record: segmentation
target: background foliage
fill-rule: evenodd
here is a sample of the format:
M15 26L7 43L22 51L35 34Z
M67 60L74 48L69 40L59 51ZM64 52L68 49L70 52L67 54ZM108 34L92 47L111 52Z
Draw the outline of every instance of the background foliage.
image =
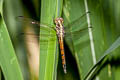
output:
M119 22L120 18L120 12L119 7L120 1L118 0L114 1L114 0L77 0L31 0L0 0L0 69L1 73L0 76L1 80L5 79L8 80L39 80L68 80L92 79L101 80L116 80L120 79L119 75L120 73L120 67L119 62L120 64L119 46L120 42L119 38L120 32ZM40 40L38 40L38 37L32 35L28 36L19 34L24 33L30 32L34 34L39 34L39 29L36 25L32 25L26 21L21 21L17 20L17 16L23 16L31 18L40 22L55 26L53 21L57 17L63 17L64 21L65 27L68 27L72 24L66 25L72 22L87 12L89 12L82 18L73 26L68 32L72 32L75 31L79 32L79 30L85 27L93 27L79 33L77 34L70 34L70 39L65 39L65 49L67 65L67 74L64 74L62 67L61 61L61 57L59 53L59 47L56 36L52 39L48 37L40 36ZM50 34L55 34L57 33L53 30L46 30L40 31L40 35L45 33ZM45 38L47 40L46 42L42 41L42 38ZM40 43L40 48L38 47ZM40 62L40 67L39 65Z

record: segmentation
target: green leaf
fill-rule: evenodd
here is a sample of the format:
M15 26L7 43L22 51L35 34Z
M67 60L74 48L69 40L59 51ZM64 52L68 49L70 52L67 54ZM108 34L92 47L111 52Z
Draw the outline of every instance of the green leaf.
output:
M12 43L10 39L9 34L6 27L5 23L3 19L2 10L3 9L1 4L0 9L0 65L3 72L4 76L6 80L23 80L22 74L20 68L20 67L18 63L17 58L15 54L14 47L13 49ZM0 2L2 5L3 3L4 2Z
M120 37L107 49L104 53L102 57L101 55L101 57L94 66L93 66L85 77L84 79L88 79L88 80L92 78L97 72L97 70L98 72L100 68L103 64L108 58L114 56L112 55L117 55L112 53L116 48L118 48L120 45Z
M58 57L58 45L57 38L56 36L52 39L48 36L49 37L45 37L45 40L43 43L42 40L43 38L44 40L44 36L42 36L40 35L40 67L39 80L56 80L57 69ZM41 22L44 23L51 24L49 25L54 25L54 22L53 22L55 18L61 15L61 10L62 0L42 0L41 5ZM43 34L43 33L48 34L54 34L56 35L56 32L53 30L41 30L40 28L40 34ZM54 26L50 26L48 27L52 27Z

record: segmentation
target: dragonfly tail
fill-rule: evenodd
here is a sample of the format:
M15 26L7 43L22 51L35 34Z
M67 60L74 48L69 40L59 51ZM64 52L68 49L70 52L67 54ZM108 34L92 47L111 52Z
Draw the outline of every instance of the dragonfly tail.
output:
M66 63L64 50L61 50L62 63L64 72L66 75L67 72L66 67Z
M60 45L61 55L63 68L65 75L67 72L66 67L66 63L64 50L63 41L60 41Z

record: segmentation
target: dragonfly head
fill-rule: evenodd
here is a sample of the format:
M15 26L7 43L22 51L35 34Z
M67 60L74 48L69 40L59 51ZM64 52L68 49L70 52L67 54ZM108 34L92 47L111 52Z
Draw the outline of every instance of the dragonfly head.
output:
M61 18L56 18L55 20L55 24L59 25L57 24L63 24L64 21L63 18L59 17Z

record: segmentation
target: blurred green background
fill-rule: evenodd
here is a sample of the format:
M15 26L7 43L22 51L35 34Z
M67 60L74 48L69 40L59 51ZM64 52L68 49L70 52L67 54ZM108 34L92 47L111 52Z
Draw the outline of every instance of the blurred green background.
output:
M0 50L0 62L1 72L0 76L1 80L38 80L82 80L88 77L87 79L104 80L119 80L120 78L119 76L120 72L120 67L119 42L120 28L119 24L120 16L120 5L119 7L120 1L118 0L115 1L113 0L61 0L0 0L0 45L1 43ZM24 21L24 19L19 21L17 16L22 16L33 19L39 22L46 23L54 26L54 19L57 17L63 17L64 21L64 24L68 26L68 27L72 25L71 22L77 21L77 23L70 29L71 33L73 30L78 31L85 27L91 27L92 32L92 36L90 36L90 32L88 28L85 33L81 31L82 32L75 35L70 35L71 40L65 38L65 51L67 67L67 74L64 74L62 67L61 61L61 57L56 37L54 41L48 40L48 42L42 44L42 41L39 43L39 37L32 35L19 35L22 33L26 33L30 32L34 34L39 34L39 26L30 24L29 21ZM89 70L98 62L99 62L95 68L93 69L93 73L89 74ZM77 19L88 11L90 12L82 18L81 17L79 22ZM51 33L56 34L53 30ZM114 46L111 44L116 43ZM44 30L43 33L47 33ZM39 44L41 46L39 49ZM40 62L40 67L38 66ZM94 71L96 67L97 69ZM90 76L89 78L87 74Z

